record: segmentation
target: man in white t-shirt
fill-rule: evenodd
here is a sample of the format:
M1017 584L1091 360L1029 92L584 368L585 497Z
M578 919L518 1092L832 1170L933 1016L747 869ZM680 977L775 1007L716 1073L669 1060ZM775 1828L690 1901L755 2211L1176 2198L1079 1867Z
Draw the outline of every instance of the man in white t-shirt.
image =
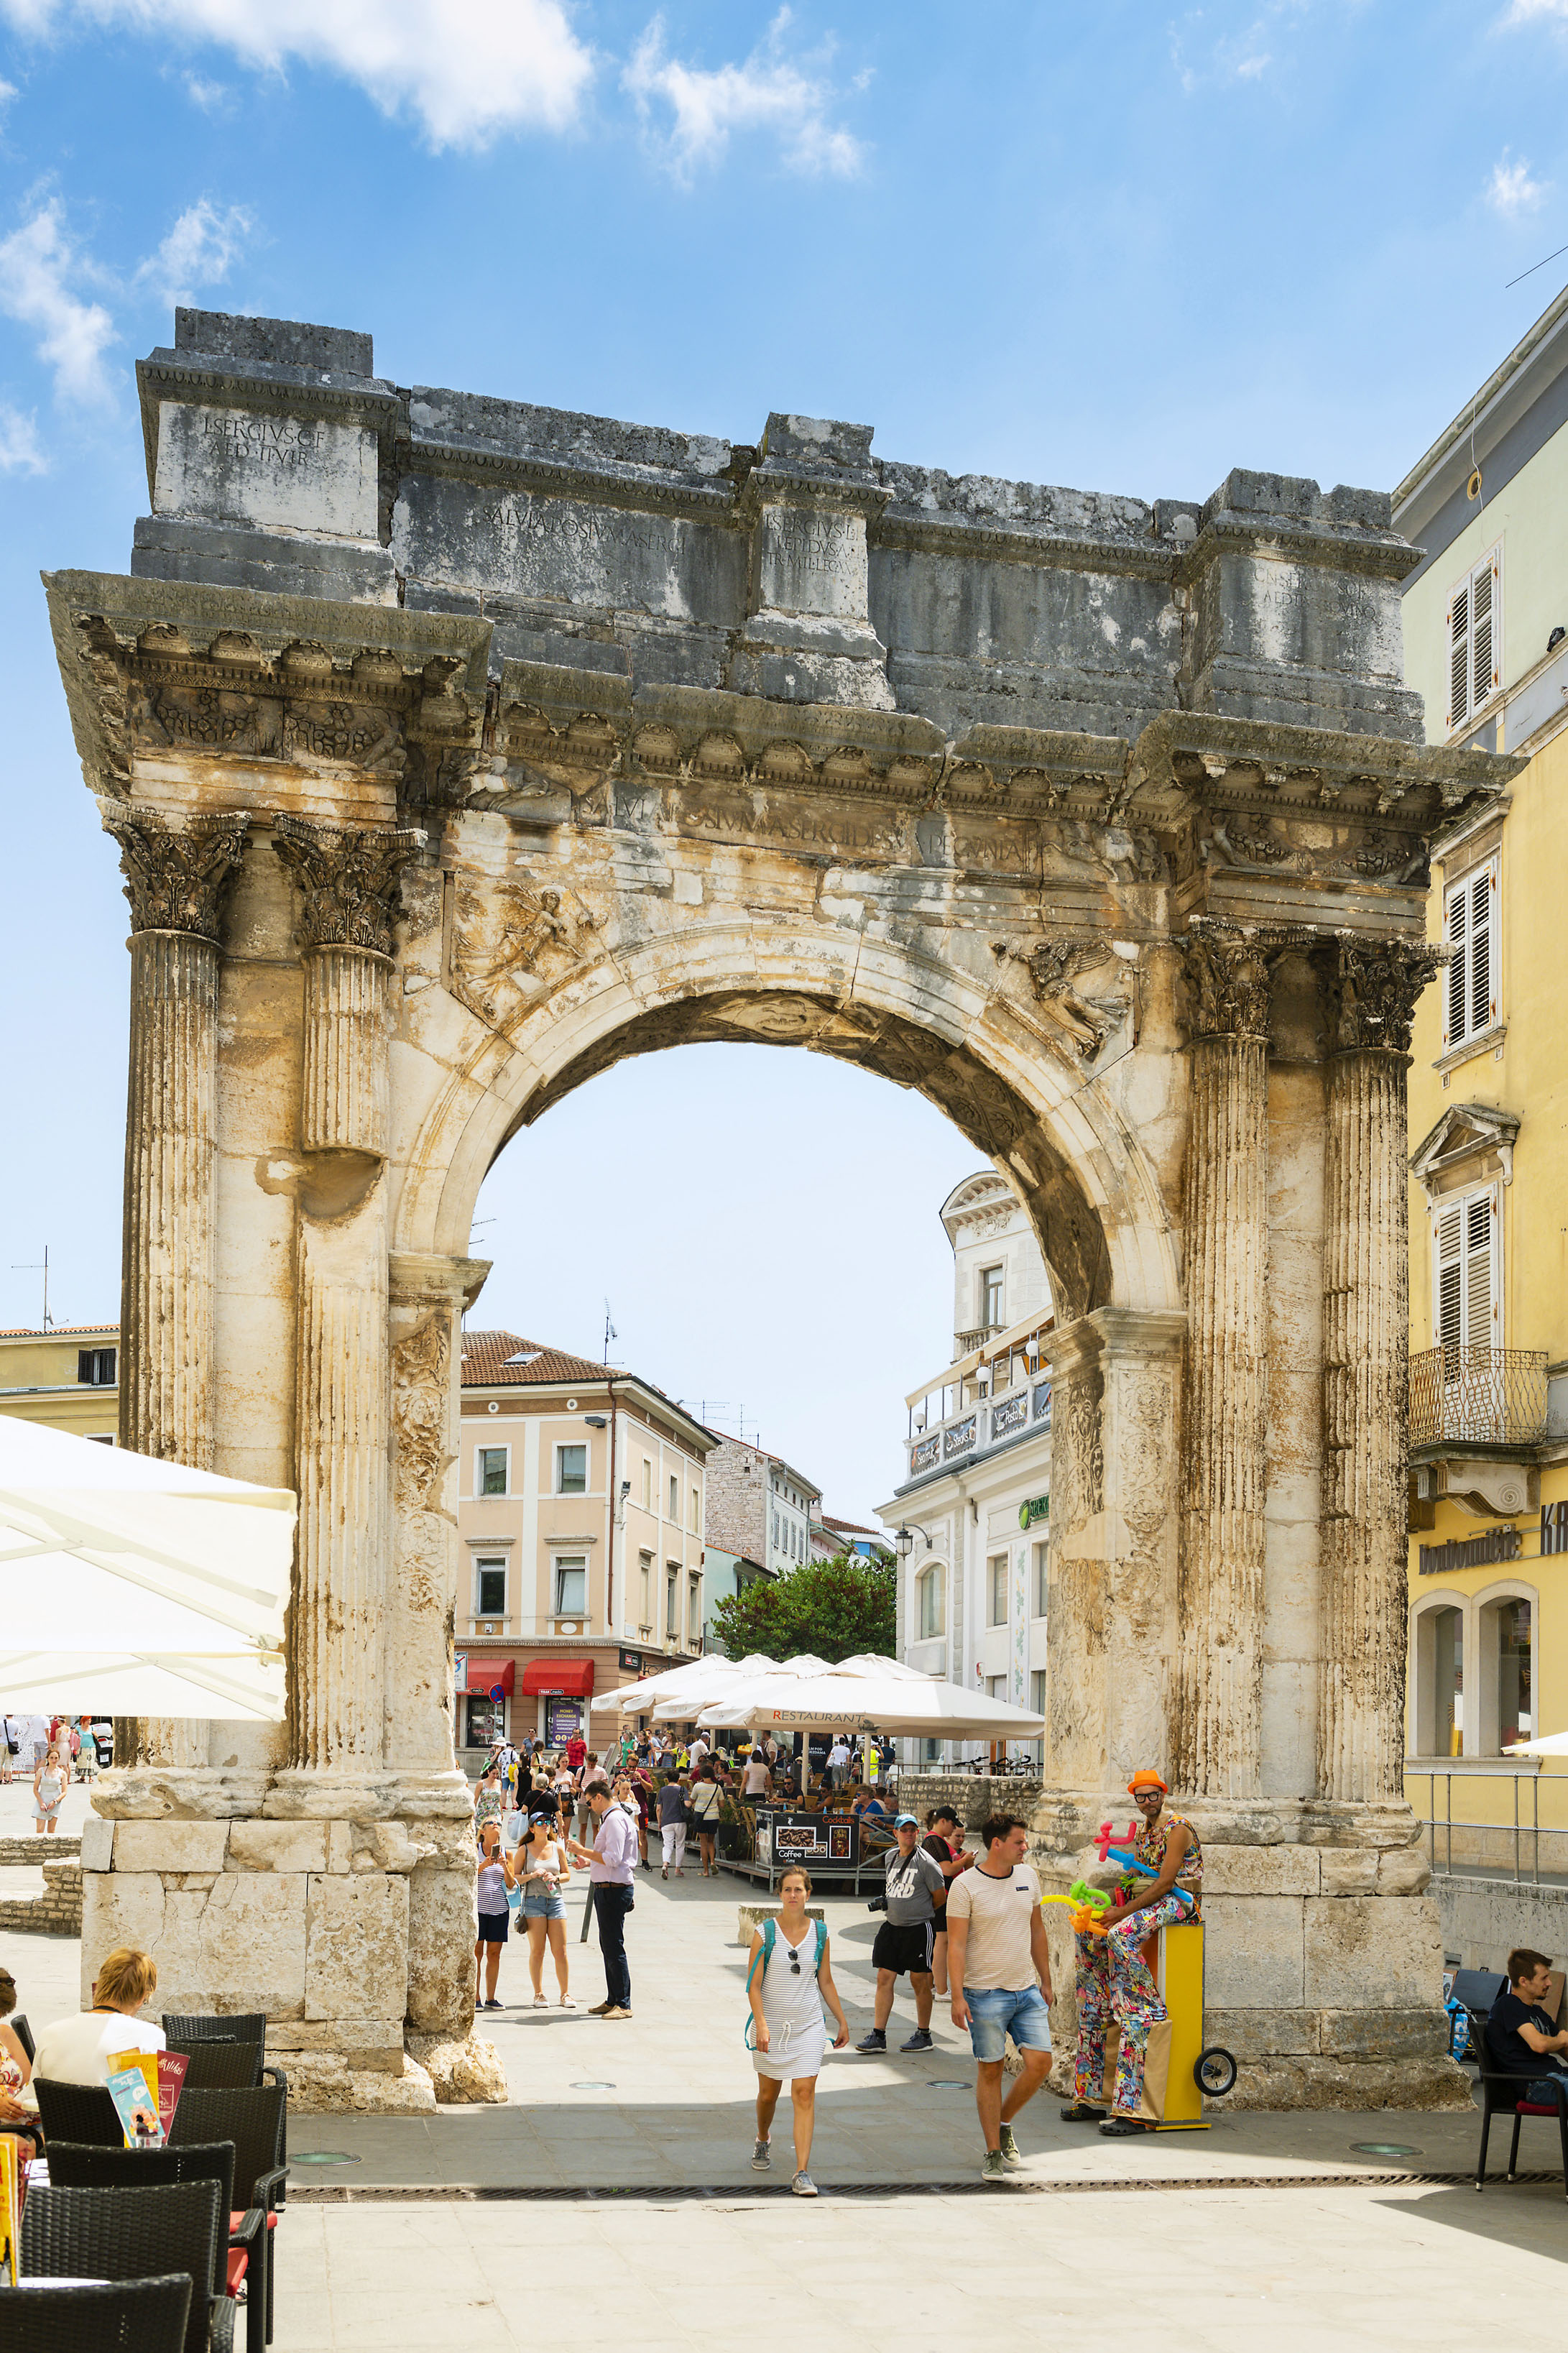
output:
M952 2021L969 2030L977 2064L976 2103L985 2145L981 2178L989 2184L1005 2181L1006 2168L1022 2164L1011 2121L1044 2083L1051 2053L1048 2005L1053 1996L1038 1876L1027 1861L1027 1827L1021 1820L999 1813L982 1825L983 1858L952 1883L946 1904ZM1023 2069L1004 2103L1002 2096L1003 2059L1009 2031L1021 2055Z
M833 1783L836 1788L843 1788L847 1783L851 1760L851 1751L840 1733L836 1737L829 1753L827 1762Z
M45 1762L49 1743L49 1719L45 1715L37 1714L27 1717L24 1755L30 1746L29 1769Z
M689 1767L695 1776L703 1760L710 1753L710 1745L700 1729L689 1745Z

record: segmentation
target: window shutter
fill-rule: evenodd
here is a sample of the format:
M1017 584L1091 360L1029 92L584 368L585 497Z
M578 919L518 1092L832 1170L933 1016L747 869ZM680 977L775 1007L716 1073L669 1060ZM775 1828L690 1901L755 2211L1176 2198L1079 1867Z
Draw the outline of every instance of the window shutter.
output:
M1450 731L1458 728L1468 717L1469 710L1469 585L1468 581L1456 591L1449 610L1450 655L1450 704L1447 722Z
M1492 871L1489 865L1469 886L1469 1034L1474 1034L1489 1027L1492 1017L1491 950Z
M1494 1279L1494 1219L1490 1192L1472 1197L1464 1205L1465 1240L1464 1291L1464 1341L1468 1347L1495 1345L1494 1325L1497 1305L1497 1290Z
M1462 1292L1461 1267L1463 1231L1462 1209L1457 1205L1443 1211L1436 1222L1434 1240L1434 1344L1446 1349L1459 1347L1462 1340Z
M1468 895L1468 886L1462 885L1448 893L1447 912L1447 937L1454 952L1447 975L1446 1010L1443 1043L1445 1049L1462 1040L1467 1032L1468 984L1467 921Z
M1479 709L1493 690L1493 637L1494 573L1489 557L1473 575L1470 587L1472 709Z

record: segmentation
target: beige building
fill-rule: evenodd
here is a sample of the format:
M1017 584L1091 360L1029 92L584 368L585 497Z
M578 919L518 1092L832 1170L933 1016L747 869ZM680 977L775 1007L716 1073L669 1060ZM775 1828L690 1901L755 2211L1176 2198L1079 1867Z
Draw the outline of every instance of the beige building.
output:
M97 1326L56 1327L42 1331L21 1329L0 1332L0 1411L110 1444L116 1442L118 1410L119 1326L113 1323Z
M953 1357L949 1366L907 1396L909 1477L879 1513L892 1542L902 1533L898 1603L899 1655L907 1663L972 1691L1045 1713L1052 1389L1041 1346L1053 1320L1048 1276L1033 1228L1017 1198L996 1171L985 1168L956 1186L940 1212L953 1252ZM947 1743L949 1761L978 1752L980 1743ZM937 1762L944 1745L928 1741L921 1761Z
M702 1649L706 1460L715 1438L657 1388L634 1376L502 1331L465 1331L462 1343L458 1488L459 1567L456 1623L458 1750L483 1750L497 1736L542 1737L558 1746L580 1729L594 1746L587 1720L592 1695Z

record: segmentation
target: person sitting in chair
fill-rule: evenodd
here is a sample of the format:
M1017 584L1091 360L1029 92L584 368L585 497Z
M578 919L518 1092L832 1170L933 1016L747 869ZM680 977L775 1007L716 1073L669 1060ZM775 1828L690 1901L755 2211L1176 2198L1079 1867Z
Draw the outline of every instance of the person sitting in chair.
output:
M1542 2005L1547 1998L1552 1965L1550 1958L1528 1947L1510 1951L1506 1965L1506 1983L1494 2000L1486 2026L1486 2040L1494 2065L1508 2074L1528 2079L1515 2095L1541 2103L1568 2104L1568 2071L1559 2055L1568 2050L1568 2031L1559 2031Z

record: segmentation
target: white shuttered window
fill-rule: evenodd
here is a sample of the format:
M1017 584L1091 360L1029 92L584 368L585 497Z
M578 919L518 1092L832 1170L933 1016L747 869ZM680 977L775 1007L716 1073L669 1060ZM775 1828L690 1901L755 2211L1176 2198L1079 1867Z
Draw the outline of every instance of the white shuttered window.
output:
M1447 610L1449 698L1447 723L1450 734L1467 727L1500 686L1502 661L1502 606L1501 543L1486 554L1455 588Z
M1500 1187L1495 1184L1440 1203L1434 1219L1434 1344L1447 1350L1502 1346L1501 1221Z
M1496 855L1482 867L1448 887L1445 894L1445 938L1454 953L1445 974L1444 1050L1491 1029L1499 1021L1499 973L1500 867Z

